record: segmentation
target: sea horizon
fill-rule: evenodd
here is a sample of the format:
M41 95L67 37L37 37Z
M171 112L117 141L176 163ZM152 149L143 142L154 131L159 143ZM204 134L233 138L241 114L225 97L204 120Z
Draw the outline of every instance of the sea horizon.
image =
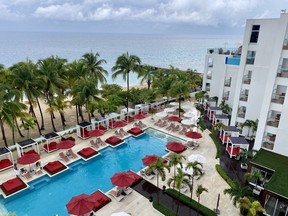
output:
M111 78L111 69L115 63L117 57L126 52L139 56L143 64L147 64L158 67L167 68L171 65L182 70L193 69L201 73L204 68L205 57L207 49L220 47L225 48L236 48L240 46L242 42L242 36L238 35L204 35L192 34L194 35L182 34L177 35L157 34L117 33L72 32L26 32L2 31L0 35L0 42L2 45L0 48L0 64L9 67L20 61L25 61L29 59L35 63L40 59L46 58L52 55L67 59L70 62L77 59L80 59L83 54L89 52L100 53L100 59L105 59L108 63L103 65L103 68L108 71L109 75L107 78L107 83L116 83L122 86L126 86L126 82L118 77L116 81ZM136 74L132 73L130 77L131 79L131 85L139 85L139 81Z

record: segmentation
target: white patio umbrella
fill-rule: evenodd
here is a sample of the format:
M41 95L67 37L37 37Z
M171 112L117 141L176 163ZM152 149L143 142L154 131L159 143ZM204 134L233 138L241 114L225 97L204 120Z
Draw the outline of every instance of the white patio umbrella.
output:
M189 126L194 124L194 121L193 121L189 119L185 119L180 122L184 125L188 125Z
M189 118L193 118L195 115L191 112L187 112L183 114L183 116Z
M175 110L175 108L165 108L164 111L167 112L174 112Z
M171 102L170 105L175 106L179 106L179 103L177 102Z
M194 106L191 105L185 104L180 107L183 109L190 109Z
M187 157L188 161L192 162L197 161L201 163L205 163L206 161L206 159L203 155L199 154L191 154L188 158Z
M131 216L131 215L123 211L124 212L116 212L111 214L111 216Z
M156 116L162 118L167 116L167 113L165 112L159 112L155 114Z

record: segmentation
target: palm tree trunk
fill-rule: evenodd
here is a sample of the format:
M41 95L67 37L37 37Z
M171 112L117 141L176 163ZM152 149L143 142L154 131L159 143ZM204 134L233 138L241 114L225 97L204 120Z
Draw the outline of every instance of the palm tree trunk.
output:
M24 136L21 131L18 124L17 120L15 120L16 127L19 135L22 137L24 137Z
M129 103L129 71L126 76L127 76L127 99L126 97L127 101L127 113L128 115ZM159 200L158 201L159 203Z
M15 125L13 125L12 132L12 143L15 143Z
M76 104L75 107L76 114L76 118L77 124L79 124L79 120L78 109L78 104Z
M150 90L151 85L151 81L152 80L148 79L147 84L148 90Z
M80 116L82 120L83 122L84 120L83 114L82 107L81 105L78 105L78 111Z
M44 119L42 109L40 105L40 103L38 97L36 97L37 104L40 112L41 120L41 128L39 129L44 130L45 129L44 124Z
M63 129L64 130L65 130L65 126L66 126L63 115L65 115L61 112L59 112L60 116Z
M28 97L28 101L31 109L32 114L35 118L35 122L36 124L40 135L42 135L38 120L37 119L35 112L33 107L32 102L30 98L31 97Z
M193 179L194 175L192 175L191 189L191 197L190 197L192 201L193 192L194 182L194 177Z
M159 174L157 174L157 188L159 188ZM159 190L157 190L157 200L159 204Z
M5 146L8 148L7 139L6 138L5 131L2 119L0 117L0 128L1 126L2 137L4 141Z
M53 118L53 113L51 112L50 114L52 126L55 133L57 131L55 127L54 121Z
M179 200L178 203L176 212L176 216L178 215L180 202ZM180 191L180 187L178 191L179 193L179 198L181 193Z

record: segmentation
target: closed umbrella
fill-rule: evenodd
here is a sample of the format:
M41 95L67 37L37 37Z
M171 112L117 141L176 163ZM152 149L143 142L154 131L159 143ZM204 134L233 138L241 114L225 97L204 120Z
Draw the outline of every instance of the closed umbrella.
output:
M189 131L185 133L186 136L193 139L198 139L202 138L202 135L200 133L192 131Z
M114 174L110 179L113 185L115 185L119 187L128 187L132 185L135 181L135 178L131 173L127 172L121 172Z
M88 132L88 135L92 137L98 137L103 135L104 133L104 131L99 129L94 129L96 130L92 130Z
M77 196L71 198L71 199L67 205L66 203L66 207L67 209L69 214L77 215L81 215L86 214L91 212L97 200L95 197L86 194L82 194Z

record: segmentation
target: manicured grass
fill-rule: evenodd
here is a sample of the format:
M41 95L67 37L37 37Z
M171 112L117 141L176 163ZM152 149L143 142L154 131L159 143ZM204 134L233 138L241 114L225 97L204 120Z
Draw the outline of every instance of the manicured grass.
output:
M216 152L217 150L216 155L216 159L221 157L221 144L217 137L212 133L208 136L210 136L214 143L216 147Z
M288 157L278 154L262 149L260 149L250 162L252 165L255 164L259 166L265 167L269 169L274 170L274 172L269 182L265 184L265 188L278 194L280 194L286 197L288 197L288 173L287 171Z
M154 208L166 216L176 216L176 213L163 205L160 203L156 201L152 201L154 202L152 204Z
M220 176L228 183L231 188L234 188L235 187L235 183L234 182L226 173L222 168L221 165L217 164L216 163L215 167Z
M166 193L175 198L179 200L188 206L189 206L195 210L196 211L200 211L198 212L204 216L217 216L217 214L215 212L208 208L204 206L200 203L200 204L194 200L192 199L191 201L190 197L187 196L181 193L179 197L179 192L170 188L166 190Z

